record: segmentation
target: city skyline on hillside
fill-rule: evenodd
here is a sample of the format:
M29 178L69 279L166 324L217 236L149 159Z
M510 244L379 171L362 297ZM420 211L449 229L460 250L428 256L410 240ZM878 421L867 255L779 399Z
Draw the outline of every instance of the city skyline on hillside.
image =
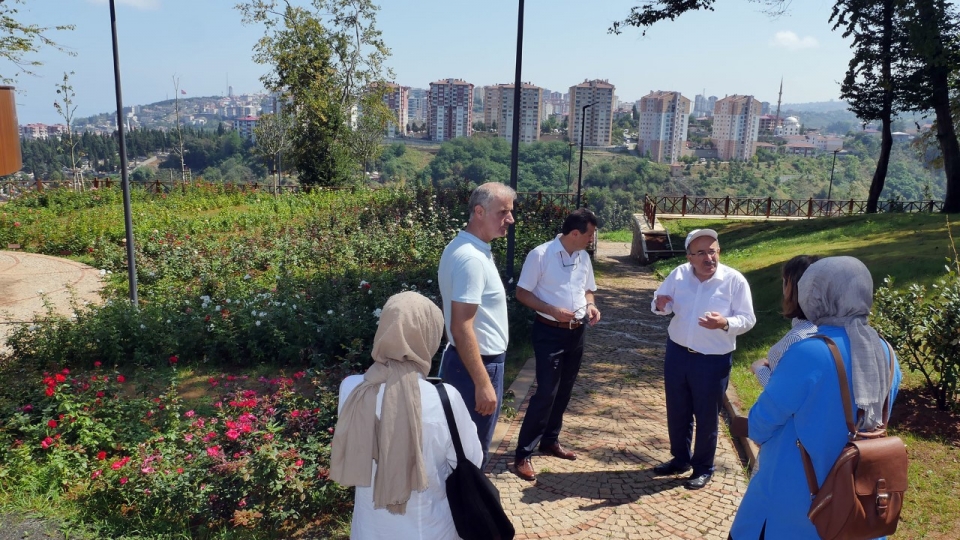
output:
M692 13L654 27L643 37L639 29L627 28L620 37L606 32L613 20L622 19L639 0L624 0L593 5L573 0L558 0L548 7L527 3L525 17L522 80L560 93L586 79L606 79L616 86L619 100L633 102L653 90L678 91L686 96L747 94L774 103L780 79L784 79L785 103L826 102L839 99L839 87L850 53L848 43L827 24L831 4L824 0L795 3L787 15L774 19L758 11L758 6L744 0L719 4L716 12ZM187 96L227 95L229 85L237 95L263 91L259 78L269 69L252 61L252 48L262 34L262 27L241 25L239 13L228 4L189 3L184 0L117 0L117 14L124 106L141 105L173 98L175 75ZM513 82L516 45L517 2L498 0L466 6L441 0L395 1L382 3L377 23L392 54L386 64L394 70L394 82L413 88L426 88L437 79L460 78L478 87ZM72 71L78 118L115 110L109 13L106 0L78 0L53 11L26 5L21 11L22 21L47 26L73 22L77 29L49 35L77 55L73 57L46 47L34 57L45 64L35 69L37 76L21 75L16 82L19 123L62 121L54 110L55 86L65 71ZM0 72L9 73L12 67L0 64Z

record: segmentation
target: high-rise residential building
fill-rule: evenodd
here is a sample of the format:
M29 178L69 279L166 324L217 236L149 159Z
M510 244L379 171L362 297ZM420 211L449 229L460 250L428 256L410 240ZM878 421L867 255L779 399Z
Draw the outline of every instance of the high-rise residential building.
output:
M427 117L428 101L428 90L419 88L410 88L408 92L408 118L412 121L425 121Z
M399 137L405 137L407 134L408 109L409 105L408 101L410 88L402 86L392 82L384 83L386 90L383 97L384 102L393 113L394 121L389 122L386 129L386 136L390 138Z
M639 107L639 121L637 150L640 155L661 163L676 163L680 157L687 135L691 100L674 91L653 91L641 99Z
M533 142L539 140L541 116L541 103L542 89L529 83L523 83L520 98L520 142ZM497 120L498 136L512 142L515 89L514 84L499 85L499 114Z
M717 96L710 96L707 100L707 111L706 109L707 116L712 117L714 116L715 107L718 100Z
M695 97L693 114L698 117L708 116L710 112L708 109L708 104L706 96L698 93Z
M610 146L613 117L615 87L606 80L586 81L569 89L569 107L571 120L568 124L568 137L571 142L581 143L581 130L583 130L583 138L582 145L587 146Z
M770 106L771 106L770 102L764 101L765 102L761 102L761 114L764 115L769 115L770 113Z
M715 104L712 138L717 149L719 158L723 160L748 160L754 156L758 134L761 112L761 104L753 96L739 95L732 95L719 100Z
M484 105L483 114L483 122L489 130L498 119L500 112L500 85L491 85L483 88L484 99L483 100Z
M233 128L237 131L241 138L255 142L255 129L260 118L253 116L246 116L248 117L237 118L233 120Z
M473 112L473 95L474 85L459 79L449 78L430 83L427 125L429 139L437 141L444 141L459 137L468 137L472 134Z

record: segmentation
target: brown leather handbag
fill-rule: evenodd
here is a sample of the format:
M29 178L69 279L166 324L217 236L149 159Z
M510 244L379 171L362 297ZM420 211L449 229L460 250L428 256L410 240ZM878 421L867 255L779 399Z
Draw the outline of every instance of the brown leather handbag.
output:
M896 531L907 485L908 460L905 446L900 438L887 435L886 428L889 415L890 388L884 403L882 424L871 432L858 432L854 425L849 388L842 358L836 345L828 336L813 336L826 342L834 358L838 375L846 422L850 439L819 488L811 458L798 438L797 442L813 500L808 515L820 537L826 540L868 540L892 534ZM887 344L891 360L891 389L893 379L895 356L891 347Z

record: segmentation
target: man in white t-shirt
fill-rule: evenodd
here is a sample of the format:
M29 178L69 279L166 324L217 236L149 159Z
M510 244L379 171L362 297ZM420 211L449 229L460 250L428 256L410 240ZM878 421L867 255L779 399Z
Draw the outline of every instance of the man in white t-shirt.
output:
M591 211L581 207L566 217L558 237L533 249L526 258L516 289L516 299L537 312L532 331L532 339L536 360L537 390L531 398L519 433L513 471L521 478L531 481L536 477L530 456L538 446L541 453L575 461L576 454L560 445L559 438L563 419L581 364L585 338L585 324L595 325L600 319L600 313L595 304L594 294L596 287L591 261L585 250L596 232L597 219Z
M509 335L505 289L491 251L490 242L506 235L509 227L514 221L512 213L516 192L508 186L494 182L481 185L472 192L468 205L470 214L468 224L446 247L439 263L438 282L442 298L448 345L444 351L439 376L460 392L475 424L484 454L484 464L488 459L488 450L499 415L502 401L504 364Z
M684 487L694 490L703 488L712 478L718 433L718 416L722 398L728 383L737 336L750 330L756 322L749 284L741 273L720 263L720 248L716 231L709 229L696 229L689 233L685 242L688 262L674 269L655 292L650 308L658 315L674 315L669 324L664 366L664 379L668 430L672 459L655 467L656 475L673 475L693 470ZM691 454L694 418L696 422L695 446Z

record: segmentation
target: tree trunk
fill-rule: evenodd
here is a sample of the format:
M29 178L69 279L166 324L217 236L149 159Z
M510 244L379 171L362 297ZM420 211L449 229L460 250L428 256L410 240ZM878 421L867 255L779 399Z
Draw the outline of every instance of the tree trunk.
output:
M883 189L888 168L892 145L892 131L891 127L893 111L893 99L892 62L893 4L892 0L886 0L884 4L883 17L883 32L881 40L883 99L881 116L882 126L880 154L869 191L866 213L877 213L879 200Z
M925 25L923 38L926 42L921 49L931 95L930 104L936 115L937 139L940 145L946 179L946 193L942 212L947 213L960 212L960 148L951 113L949 87L950 66L948 64L948 54L944 42L947 36L942 35L939 23L948 15L943 12L945 8L942 3L931 0L917 0L915 3L920 21Z
M932 68L931 81L933 100L933 106L937 120L937 138L940 144L946 178L946 192L943 209L943 213L955 213L960 212L960 146L954 126L950 107L948 73L946 67L938 66Z

